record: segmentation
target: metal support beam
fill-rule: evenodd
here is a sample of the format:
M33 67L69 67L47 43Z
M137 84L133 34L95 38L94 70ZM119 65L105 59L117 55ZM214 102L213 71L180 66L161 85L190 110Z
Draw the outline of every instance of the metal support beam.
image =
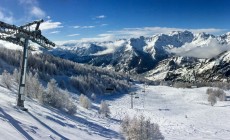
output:
M131 94L131 109L133 109L133 94Z
M131 100L130 105L131 103L131 109L133 109L133 101L134 95L138 94L134 92L131 92L130 94Z
M21 70L21 74L20 78L19 89L17 101L17 106L23 109L24 108L25 94L25 89L26 73L27 68L28 54L28 39L26 38L24 42L23 55Z

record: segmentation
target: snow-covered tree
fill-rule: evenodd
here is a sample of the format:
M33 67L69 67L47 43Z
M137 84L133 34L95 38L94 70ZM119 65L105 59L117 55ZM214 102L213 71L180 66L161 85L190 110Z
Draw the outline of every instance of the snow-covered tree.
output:
M212 107L215 103L216 105L217 100L215 94L214 93L210 93L208 97L208 100L210 103Z
M122 121L121 127L122 131L122 132L127 140L163 140L164 138L160 131L159 127L157 124L153 123L150 122L150 119L145 119L145 117L143 116L135 117L131 119L130 117L126 116Z
M221 101L225 101L226 99L226 94L223 90L218 88L219 89L208 88L206 91L206 92L209 96L208 95L208 100L209 102L214 103L213 105L216 103L217 100L216 99L215 100L213 96L215 96L215 98L217 98Z
M68 101L67 103L66 101L66 106L65 107L66 111L68 114L72 114L72 115L76 113L77 109L77 106L75 105L74 104L72 101Z
M10 72L9 74L5 69L2 74L2 79L1 79L3 86L4 86L9 89L11 89L11 88L13 85L13 79L11 75L10 76Z
M61 91L57 86L57 84L55 80L53 79L51 79L47 86L47 88L46 92L42 92L42 103L47 104L48 104L54 107L65 111L70 114L72 114L76 113L76 109L77 109L75 105L71 99L67 91Z
M108 104L104 101L101 101L99 112L101 114L106 115L104 116L108 117L110 113L110 111Z
M14 69L13 73L13 77L16 83L19 85L20 79L20 75L18 70L16 69Z
M79 98L80 104L81 106L87 109L90 109L91 107L91 103L90 99L86 96L82 94L81 94Z

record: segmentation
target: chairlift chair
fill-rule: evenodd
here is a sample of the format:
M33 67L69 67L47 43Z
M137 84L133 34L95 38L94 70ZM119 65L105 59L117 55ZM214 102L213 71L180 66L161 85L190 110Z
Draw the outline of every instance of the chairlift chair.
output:
M136 99L139 99L139 96L135 96Z
M110 92L114 91L115 88L111 85L111 80L110 80L105 90L108 92Z
M107 91L113 91L115 89L111 87L107 87L106 90Z

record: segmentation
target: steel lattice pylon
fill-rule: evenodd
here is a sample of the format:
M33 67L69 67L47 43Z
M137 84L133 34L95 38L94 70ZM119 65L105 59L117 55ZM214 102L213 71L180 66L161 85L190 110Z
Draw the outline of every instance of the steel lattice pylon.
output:
M28 110L24 108L25 94L24 95L25 90L26 72L27 68L28 52L28 44L29 40L40 45L41 46L48 49L53 47L56 45L41 34L41 30L39 30L39 27L42 22L45 22L42 20L38 20L24 25L22 26L17 26L8 24L0 21L0 40L4 40L18 45L23 46L23 56L21 69L21 73L19 87L17 102L17 106L22 109L24 110ZM34 27L34 28L31 27L35 26Z

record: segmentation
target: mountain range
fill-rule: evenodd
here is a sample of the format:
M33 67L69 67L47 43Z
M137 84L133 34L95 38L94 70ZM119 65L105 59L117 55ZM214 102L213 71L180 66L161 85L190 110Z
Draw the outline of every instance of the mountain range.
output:
M102 67L116 71L143 75L151 80L175 80L190 81L194 80L197 75L200 79L204 79L209 81L214 80L226 80L230 73L230 69L227 67L230 60L230 39L230 33L217 36L205 33L197 33L197 34L187 31L175 31L168 34L158 34L151 37L144 37L125 39L121 39L113 41L99 42L89 42L71 41L60 43L55 49L48 51L53 55L76 62Z

